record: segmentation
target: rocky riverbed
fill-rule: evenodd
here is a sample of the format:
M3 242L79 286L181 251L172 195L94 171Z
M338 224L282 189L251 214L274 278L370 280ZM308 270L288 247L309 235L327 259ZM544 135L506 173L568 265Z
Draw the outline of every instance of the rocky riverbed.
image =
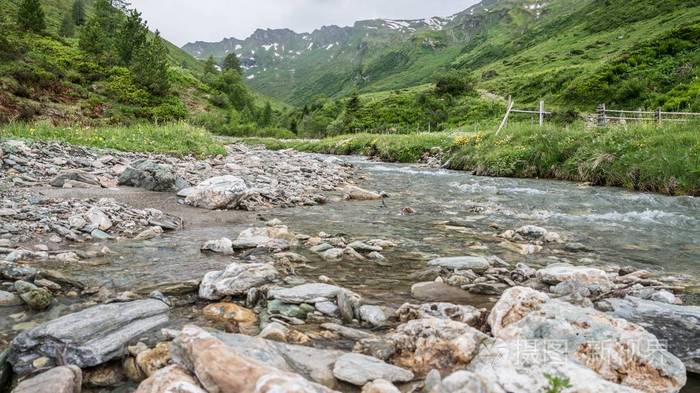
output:
M697 305L697 242L678 240L681 226L693 238L695 200L663 198L676 227L677 262L692 267L676 269L655 257L655 244L619 246L616 242L636 234L621 219L609 226L619 236L603 241L609 222L571 225L536 211L537 189L505 185L494 191L486 184L465 185L461 174L403 166L380 166L332 157L230 145L227 156L205 160L93 150L57 144L10 141L0 144L2 168L0 183L0 385L14 392L331 392L676 392L699 387L692 373L700 372L700 309ZM571 185L559 195L551 184L550 203L584 191ZM664 240L666 227L643 221L645 233ZM515 188L528 203L524 210L507 198ZM611 191L604 196L619 203L620 196Z

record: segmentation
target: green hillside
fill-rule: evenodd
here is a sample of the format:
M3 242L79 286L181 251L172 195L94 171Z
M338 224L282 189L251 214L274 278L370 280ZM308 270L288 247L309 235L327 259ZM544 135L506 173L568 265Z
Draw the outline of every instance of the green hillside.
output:
M79 124L88 125L126 125L142 122L162 122L185 120L221 133L234 133L238 130L249 130L260 126L274 127L281 111L286 110L285 106L245 88L240 70L221 72L215 69L205 70L205 63L196 59L166 40L157 38L154 32L135 27L144 23L134 17L131 27L142 32L143 47L163 53L140 51L151 63L138 64L121 58L123 48L130 49L136 57L140 46L121 36L128 30L130 11L109 6L120 2L106 2L110 16L101 24L114 25L112 32L104 31L100 24L92 32L90 21L97 20L96 5L99 0L83 0L84 20L78 27L73 11L75 0L47 0L39 2L44 15L44 27L36 31L19 25L18 12L22 0L0 0L3 11L0 22L0 123L45 121L61 125ZM85 30L97 35L83 41ZM270 100L272 110L267 115L265 108ZM107 45L104 50L92 41ZM265 117L264 124L259 120Z
M502 95L512 94L520 103L535 103L540 99L568 109L592 110L598 102L633 108L662 106L669 109L696 109L700 107L698 99L698 50L700 18L700 2L696 0L605 0L554 0L545 2L529 0L488 0L448 18L407 21L378 20L358 22L352 27L325 27L308 34L297 34L287 30L260 30L245 40L228 39L218 43L191 43L183 48L197 57L218 56L235 51L247 66L247 84L267 94L297 105L307 104L320 95L333 98L347 96L355 87L362 93L402 89L430 82L436 72L454 68L471 72L481 78L478 88Z

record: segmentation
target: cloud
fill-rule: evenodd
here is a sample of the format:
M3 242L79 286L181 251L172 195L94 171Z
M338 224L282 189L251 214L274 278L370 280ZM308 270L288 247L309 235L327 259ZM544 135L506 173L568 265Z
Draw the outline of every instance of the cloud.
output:
M325 25L350 25L358 20L377 18L414 19L436 16L446 16L464 10L478 0L195 0L131 0L132 6L142 12L144 18L152 29L159 29L163 36L179 45L198 40L207 41L218 41L227 37L246 38L257 28L289 28L298 32L308 32Z

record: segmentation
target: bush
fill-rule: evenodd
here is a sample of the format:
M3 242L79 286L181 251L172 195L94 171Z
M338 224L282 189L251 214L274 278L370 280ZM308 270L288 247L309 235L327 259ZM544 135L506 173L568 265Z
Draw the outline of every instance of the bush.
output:
M164 122L187 119L188 112L187 108L179 98L172 96L167 98L159 105L152 109L152 118L157 122Z
M435 78L435 86L437 94L463 95L472 94L475 92L476 78L468 72L459 70L450 70L450 71L436 75Z

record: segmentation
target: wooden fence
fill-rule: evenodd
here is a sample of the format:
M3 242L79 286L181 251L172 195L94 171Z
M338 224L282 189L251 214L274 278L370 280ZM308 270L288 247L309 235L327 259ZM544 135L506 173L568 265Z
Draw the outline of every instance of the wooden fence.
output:
M629 121L634 122L653 122L659 124L663 122L686 122L695 119L700 120L700 113L686 112L668 112L662 111L660 107L654 111L635 110L624 110L608 109L604 103L597 107L597 126L602 127L612 123L625 123Z
M545 116L551 115L553 113L545 111L544 101L542 99L539 103L539 109L535 110L523 109L513 109L514 103L511 96L509 96L508 100L506 113L496 133L496 134L500 133L501 129L507 125L509 118L511 114L522 114L537 115L539 122L539 127L543 127L544 123Z

